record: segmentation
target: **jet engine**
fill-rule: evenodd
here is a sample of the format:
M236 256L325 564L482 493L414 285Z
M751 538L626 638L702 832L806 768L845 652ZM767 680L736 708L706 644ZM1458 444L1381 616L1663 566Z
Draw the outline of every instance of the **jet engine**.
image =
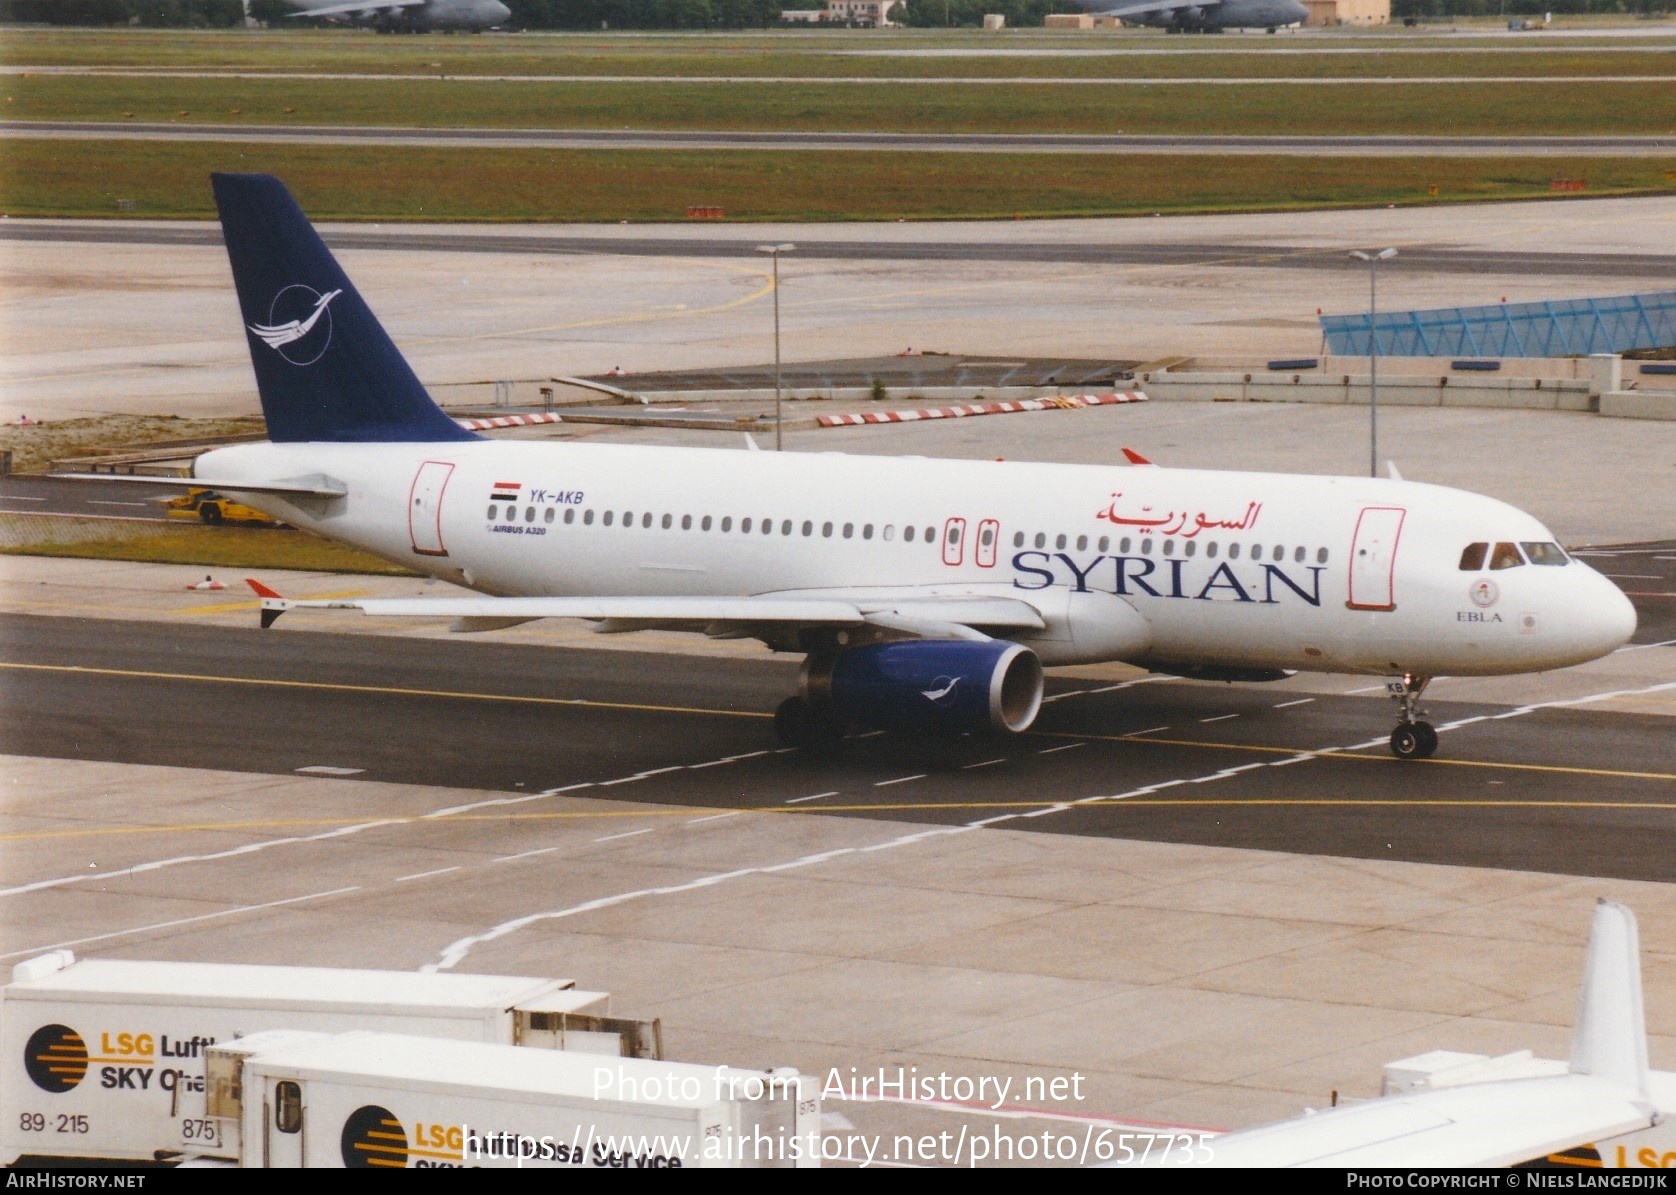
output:
M989 729L1016 734L1030 728L1041 706L1043 693L1043 671L1037 656L1025 646L998 640L904 640L850 648L830 656L809 658L803 676L803 702L817 717L826 714L838 725L852 724L878 729L957 734Z

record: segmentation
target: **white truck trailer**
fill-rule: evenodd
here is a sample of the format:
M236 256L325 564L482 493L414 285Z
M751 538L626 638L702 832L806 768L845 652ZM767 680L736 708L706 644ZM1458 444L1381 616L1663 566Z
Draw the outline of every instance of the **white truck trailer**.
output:
M580 991L567 979L248 965L76 959L69 951L57 951L20 964L0 994L0 1164L11 1164L21 1156L156 1161L185 1156L230 1157L217 1120L206 1115L204 1053L211 1045L273 1028L334 1032L381 1029L439 1038L662 1057L658 1024L611 1019L608 993Z
M816 1081L793 1070L758 1071L362 1031L332 1036L276 1031L208 1048L209 1112L238 1124L220 1136L241 1142L240 1166L252 1168L586 1167L590 1168L809 1167L820 1165L820 1099Z

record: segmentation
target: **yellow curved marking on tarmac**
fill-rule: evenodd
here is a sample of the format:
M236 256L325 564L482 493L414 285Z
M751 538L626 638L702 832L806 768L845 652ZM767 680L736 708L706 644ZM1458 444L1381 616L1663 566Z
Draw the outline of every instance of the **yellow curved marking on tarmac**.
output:
M477 693L455 691L255 678L72 666L0 662L0 669L8 669L130 678L193 681L211 683L403 696L435 697L509 703L693 714L771 720L772 712L740 711L581 699Z
M695 308L663 309L653 312L465 335L412 339L402 342L414 346L484 341L571 330L617 326L714 315L753 303L774 291L773 277L761 268L714 262L695 258L676 257L663 259L674 263L738 274L754 275L764 280L763 285L749 294L721 304ZM602 249L597 253L602 254L610 252Z
M1077 741L1124 742L1282 755L1341 759L1383 764L1393 764L1489 768L1493 769L1668 781L1676 780L1676 773L1648 772L1555 765L1450 759L1399 760L1385 754L1358 754L1353 752L1377 750L1373 747L1359 748L1301 749L1264 745L1158 738L1142 735L1120 736L1077 734L1058 734L1033 732L1030 737L1065 739Z
M464 335L421 338L403 338L402 345L414 347L513 338L544 333L627 325L720 314L754 302L772 293L774 288L772 276L760 268L721 263L696 258L674 257L661 260L697 267L758 276L765 282L749 295L708 307L669 309L653 312ZM109 376L126 373L141 373L157 369L154 365L116 366L90 370L13 376L6 379L14 383L54 379ZM215 359L200 365L204 367L235 365L249 358L242 356ZM403 252L422 252L426 250L407 248ZM597 254L604 255L611 251L603 247Z
M808 816L847 813L991 811L1006 809L1143 807L1180 809L1258 807L1361 808L1365 807L1620 810L1655 811L1676 810L1676 802L1460 799L1236 798L1176 799L1111 797L1088 799L979 802L913 802L789 807L781 805L733 808L706 806L539 812L513 811L436 816L414 815L245 821L65 829L0 834L0 842L6 843L188 832L226 832L244 830L283 830L360 825L402 827L434 823L570 821L617 819L688 819L722 813ZM586 789L554 795L571 799L590 799ZM120 864L111 866L111 873L123 870Z

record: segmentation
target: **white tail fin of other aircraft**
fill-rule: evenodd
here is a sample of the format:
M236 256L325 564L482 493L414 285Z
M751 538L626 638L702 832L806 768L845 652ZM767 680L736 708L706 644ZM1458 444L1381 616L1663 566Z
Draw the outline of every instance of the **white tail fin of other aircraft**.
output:
M1475 1168L1533 1163L1563 1151L1588 1150L1599 1161L1601 1145L1613 1138L1636 1140L1661 1123L1661 1111L1650 1092L1637 930L1631 910L1603 899L1596 906L1570 1065L1544 1063L1525 1052L1502 1059L1455 1055L1454 1059L1477 1059L1470 1070L1513 1076L1457 1083L1445 1081L1421 1089L1307 1113L1292 1119L1236 1131L1204 1140L1184 1162L1220 1167L1324 1167L1346 1169Z

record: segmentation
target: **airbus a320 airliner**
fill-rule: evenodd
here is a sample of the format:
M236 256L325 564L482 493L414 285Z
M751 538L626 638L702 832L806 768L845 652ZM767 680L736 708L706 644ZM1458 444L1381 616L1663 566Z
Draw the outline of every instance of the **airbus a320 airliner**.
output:
M1399 710L1390 748L1401 758L1431 756L1439 739L1417 704L1431 677L1527 673L1591 661L1627 642L1636 627L1633 606L1611 582L1567 554L1539 521L1508 504L1459 490L1397 480L1173 469L496 441L468 432L436 406L283 185L271 176L215 174L213 182L270 441L211 450L195 462L196 479L287 522L477 591L482 597L404 600L290 600L262 587L264 627L289 609L354 608L373 615L451 617L457 630L490 630L548 616L594 620L604 633L663 627L758 641L806 657L799 693L780 705L774 723L782 742L814 747L854 727L948 734L1027 731L1043 703L1043 667L1117 661L1181 677L1248 682L1280 679L1298 670L1383 675Z

